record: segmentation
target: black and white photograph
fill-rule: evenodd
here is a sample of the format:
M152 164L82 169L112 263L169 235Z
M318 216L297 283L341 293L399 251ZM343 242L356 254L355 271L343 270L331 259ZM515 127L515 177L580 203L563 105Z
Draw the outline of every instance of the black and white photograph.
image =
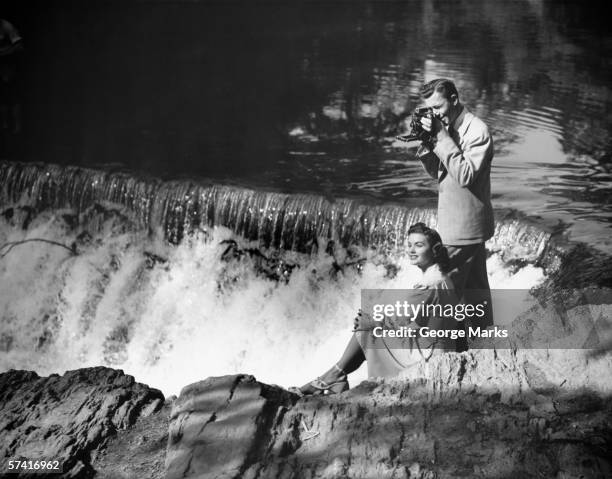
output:
M4 0L0 8L0 478L148 479L612 479L612 35L604 1L531 0Z

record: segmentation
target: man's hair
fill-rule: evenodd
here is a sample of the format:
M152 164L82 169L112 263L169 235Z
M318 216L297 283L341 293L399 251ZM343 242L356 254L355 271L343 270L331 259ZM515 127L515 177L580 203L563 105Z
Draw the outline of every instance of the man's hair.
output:
M455 84L451 80L443 78L439 78L431 81L423 85L421 89L421 96L426 99L430 97L435 92L441 93L444 98L450 100L452 95L456 95L458 98L458 93Z

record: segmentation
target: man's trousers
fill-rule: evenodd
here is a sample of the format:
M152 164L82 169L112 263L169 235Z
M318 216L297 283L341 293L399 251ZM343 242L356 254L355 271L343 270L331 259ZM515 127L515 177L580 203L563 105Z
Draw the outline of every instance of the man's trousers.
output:
M484 243L467 245L446 245L450 259L450 269L449 276L454 285L456 293L462 303L476 305L483 304L485 313L481 318L475 316L470 319L468 325L484 328L493 325L493 315L491 295L486 266L486 251Z

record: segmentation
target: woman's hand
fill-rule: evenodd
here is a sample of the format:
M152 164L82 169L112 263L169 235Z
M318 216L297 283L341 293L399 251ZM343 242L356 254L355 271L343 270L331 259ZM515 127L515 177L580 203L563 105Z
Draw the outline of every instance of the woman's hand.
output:
M353 331L358 331L369 330L373 329L375 323L369 314L363 313L361 309L359 309L355 318L354 319L353 327Z
M356 316L353 321L353 330L358 330L360 322L360 318L362 313L361 309L359 309Z

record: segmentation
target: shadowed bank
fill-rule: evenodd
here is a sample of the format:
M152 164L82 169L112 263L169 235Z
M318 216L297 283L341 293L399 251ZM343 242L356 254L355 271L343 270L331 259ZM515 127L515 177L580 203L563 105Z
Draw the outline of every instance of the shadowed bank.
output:
M584 350L556 352L499 350L443 355L393 381L367 381L340 395L299 399L278 386L261 384L249 375L213 377L185 387L178 398L170 398L162 411L158 392L144 388L110 369L84 369L61 378L40 379L17 372L3 373L0 377L6 386L1 402L4 417L10 422L3 430L6 457L18 457L36 450L39 455L52 454L65 462L66 477L88 477L121 478L149 477L154 478L373 478L606 478L611 472L609 453L612 439L610 389L606 375L610 367L610 357L587 360ZM63 415L53 411L68 411L73 407L91 411L93 397L80 406L82 395L58 398L59 384L96 396L104 389L123 388L115 400L105 397L103 410L114 411L114 419L127 411L130 422L99 423L102 413ZM140 404L134 412L121 406L123 398L129 398L129 406ZM102 377L115 378L106 386L94 383ZM39 404L25 400L36 389ZM52 445L71 444L70 449L54 449ZM44 434L47 439L42 446L38 439Z

